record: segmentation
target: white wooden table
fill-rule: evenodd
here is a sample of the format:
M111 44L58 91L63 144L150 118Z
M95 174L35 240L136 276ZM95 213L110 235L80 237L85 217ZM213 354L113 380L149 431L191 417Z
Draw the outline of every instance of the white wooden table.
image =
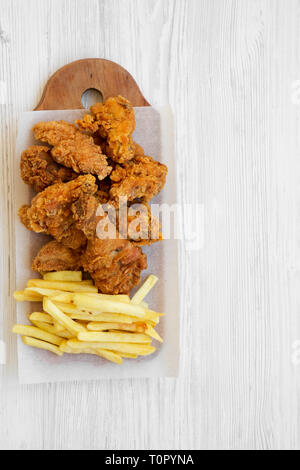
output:
M299 449L300 406L300 367L292 362L293 343L300 338L299 309L300 256L299 215L300 200L299 107L300 52L300 1L294 0L0 0L0 163L1 179L0 198L1 294L0 338L7 343L7 364L0 366L0 449ZM120 63L131 72L152 104L171 103L175 113L179 201L205 204L205 246L198 252L189 252L182 241L180 248L181 324L181 370L179 379L114 381L94 383L18 386L16 372L16 339L10 333L14 318L14 247L13 166L17 119L20 112L33 109L49 76L65 63L85 57L104 57Z

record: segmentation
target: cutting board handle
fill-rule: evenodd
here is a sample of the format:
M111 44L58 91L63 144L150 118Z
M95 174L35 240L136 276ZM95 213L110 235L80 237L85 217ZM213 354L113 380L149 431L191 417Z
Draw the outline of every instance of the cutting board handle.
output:
M103 59L84 59L69 64L60 69L51 77L46 85L40 102L35 110L53 110L76 109L83 109L81 99L84 92L89 89L95 89L101 92L104 100L112 96L121 95L128 99L134 107L146 106L150 106L142 94L136 82L129 72L119 65L111 61Z

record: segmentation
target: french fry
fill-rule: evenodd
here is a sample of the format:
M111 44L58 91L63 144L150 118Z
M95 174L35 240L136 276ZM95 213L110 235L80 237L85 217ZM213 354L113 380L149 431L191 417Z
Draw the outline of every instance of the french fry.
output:
M149 305L145 302L143 300L140 304L143 308L148 309L149 309Z
M120 365L122 364L122 356L112 351L110 351L102 349L93 349L87 348L80 350L75 350L69 347L67 343L68 342L64 342L60 345L59 349L63 352L69 354L87 354L96 355L100 357L104 358L109 361L112 362L116 363Z
M47 350L59 356L63 356L63 352L60 351L58 347L54 345L31 337L23 336L22 339L25 345L26 345L37 348Z
M145 356L149 355L155 352L156 348L147 344L120 343L103 343L95 342L97 343L84 342L74 339L70 339L67 343L72 349L77 350L82 350L91 348L94 349L105 349L121 353L127 353L140 355Z
M63 340L60 346L59 347L60 351L64 353L71 354L73 353L73 350L69 347L67 343L68 343L67 340Z
M57 298L51 298L52 302L60 309L65 313L70 313L68 314L77 313L81 313L81 310L78 310L76 306L75 305L70 303L66 303L55 300Z
M159 318L157 321L147 320L148 316L142 319L137 317L131 317L127 315L106 313L98 314L87 313L81 312L83 313L72 313L67 315L72 319L77 320L92 322L113 322L130 324L132 323L144 321L148 323L152 326L154 326L159 322Z
M58 333L63 331L65 330L65 326L64 326L55 320L54 319L53 324L54 328L57 333L58 331Z
M141 304L141 303L155 285L158 281L157 277L153 275L150 275L139 290L136 293L131 300L131 303L136 305Z
M156 323L159 323L160 319L160 317L164 316L164 314L159 314L161 313L154 312L150 310L147 310L147 312L144 318L142 319L145 321L152 321Z
M143 333L147 330L147 326L146 324L141 322L137 323L128 324L124 323L117 323L111 322L113 323L97 322L92 322L87 324L87 329L91 331L97 331L99 332L107 330L121 330L134 332L139 333Z
M150 337L146 335L137 333L133 333L117 332L119 333L111 332L83 332L78 334L78 340L85 342L99 343L103 342L108 343L122 343L120 342L129 343L137 343L141 344L144 343L148 344L152 342Z
M62 332L56 332L54 326L46 323L33 320L30 321L36 326L36 327L40 329L56 335L62 338L63 339L70 339L74 338L74 334L69 332L66 330L65 330Z
M42 297L49 297L58 296L62 294L64 292L57 290L40 288L38 287L27 287L24 291L25 294L30 294L28 295L36 294L40 295Z
M111 295L101 294L89 293L85 293L85 295L95 298L99 300L112 300L117 302L117 301L125 303L130 303L130 299L129 296L125 295ZM57 302L69 303L73 302L74 294L69 293L68 295L66 292L64 296L61 292L61 294L54 298L53 296L53 300ZM84 310L88 310L87 306Z
M42 300L42 296L36 293L31 292L19 291L15 291L14 293L14 297L16 301L21 302L25 301L34 302L41 302Z
M97 349L95 351L98 356L102 357L107 360L111 362L117 363L117 364L121 365L123 361L122 360L122 356L112 351L110 351L103 349Z
M89 296L94 296L92 297L97 298L100 300L106 300L119 301L125 303L130 303L131 301L129 295L117 294L119 295L112 295L97 293L98 294L92 293L88 293Z
M113 313L105 313L98 311L94 309L84 309L84 307L77 307L76 305L69 303L57 302L56 298L51 298L57 307L61 309L64 313L71 314L71 318L86 321L101 321L110 322L129 323L142 320L138 317L135 317L123 314ZM143 321L152 321L154 325L159 323L159 319L161 315L155 312L154 313L149 310L148 309L146 314L143 318ZM100 318L93 318L89 315L96 316Z
M74 304L81 308L84 307L88 309L95 309L99 310L99 313L115 313L124 314L141 318L145 317L148 311L142 307L138 305L134 305L122 302L118 302L110 300L99 300L92 296L87 296L83 294L74 294L74 299L73 297Z
M122 358L136 359L138 356L137 354L123 353L121 353Z
M43 309L48 313L57 321L64 325L67 330L76 335L81 332L85 332L85 328L81 325L77 323L70 318L59 309L50 299L46 298L44 298L43 303Z
M116 322L130 324L134 322L139 320L141 320L136 317L130 317L125 315L119 314L101 313L103 314L75 313L71 313L73 314L68 314L72 319L90 322Z
M96 286L86 284L85 281L79 282L73 282L51 281L46 281L42 279L33 279L28 282L28 288L34 287L38 287L43 289L47 289L63 291L72 292L95 293L99 292Z
M159 323L160 321L158 317L158 321L150 320L145 320L145 323L150 326L156 327Z
M29 320L33 322L36 321L46 323L48 323L53 326L54 330L56 333L55 334L59 332L65 331L65 327L60 323L53 319L50 314L45 313L35 312L28 316Z
M163 340L157 332L152 326L148 325L148 327L145 332L145 334L150 336L151 337L155 339L161 343L163 343Z
M65 339L61 345L60 345L59 349L63 352L69 354L79 355L80 354L90 354L97 355L96 352L96 350L86 348L81 350L77 350L73 349L69 346L68 347L68 343Z
M51 295L51 300L56 303L73 305L70 303L74 301L73 300L74 293L61 292L56 295L52 296ZM73 307L75 307L74 304Z
M43 322L51 324L53 324L53 318L48 314L40 312L34 312L28 316L29 320L32 321L36 321Z
M151 345L153 339L164 342L154 328L159 322L163 314L150 310L144 299L157 282L156 276L151 275L130 301L129 295L109 295L99 293L92 280L82 280L82 271L62 271L43 274L43 279L29 279L27 289L13 293L17 301L26 301L43 302L44 312L34 312L27 316L34 326L24 325L15 325L13 331L21 335L24 343L37 348L45 349L61 356L65 353L70 354L89 354L96 355L118 364L122 364L122 358L136 359L139 355L146 356L154 353L156 348Z
M80 271L59 271L57 272L52 272L46 273L43 275L43 279L47 281L69 281L78 282L82 281L82 272Z
M58 302L56 299L57 298L51 298L51 299L58 308L59 308L65 313L72 315L83 315L85 316L90 315L93 313L91 311L91 314L88 310L79 308L75 305L71 303Z
M51 334L39 329L39 328L33 326L23 325L14 325L12 332L23 336L28 336L45 341L46 342L51 343L55 345L60 345L62 341L62 339L55 335Z

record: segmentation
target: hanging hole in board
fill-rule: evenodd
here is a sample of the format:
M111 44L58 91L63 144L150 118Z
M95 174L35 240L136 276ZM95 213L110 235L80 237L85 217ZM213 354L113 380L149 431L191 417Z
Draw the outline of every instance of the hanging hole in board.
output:
M87 109L94 105L95 104L100 102L103 103L103 96L102 94L99 90L91 88L85 91L82 95L81 100L82 106Z

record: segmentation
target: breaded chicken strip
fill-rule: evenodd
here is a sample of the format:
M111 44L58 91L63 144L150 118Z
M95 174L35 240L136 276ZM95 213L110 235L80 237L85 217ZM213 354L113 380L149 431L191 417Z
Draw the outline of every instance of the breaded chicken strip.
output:
M96 175L101 180L110 174L112 168L108 165L106 156L101 152L101 147L95 144L93 138L81 132L75 126L64 121L51 121L49 122L42 122L34 126L33 131L36 139L47 143L52 146L51 155L56 162L74 170L77 173L92 174Z
M147 156L137 156L132 160L123 165L117 165L114 171L111 173L110 178L114 183L110 190L110 197L112 201L118 202L120 197L126 197L129 202L131 201L140 200L147 202L157 195L163 188L165 184L168 168L164 165Z
M36 192L40 192L52 184L66 182L70 181L78 176L72 169L63 167L55 162L50 155L50 147L36 146L31 146L22 153L20 166L21 176L25 183L31 186Z
M129 240L137 246L149 245L162 240L159 221L153 216L149 204L137 204L127 207L127 206L117 210L112 206L109 207L113 211L111 217L108 211L108 218L112 224L116 226L116 231L124 238ZM84 233L88 239L92 239L98 235L97 230L98 225L104 217L107 220L106 210L108 201L103 201L102 197L99 197L99 192L94 195L85 195L76 201L72 206L76 227Z
M98 133L101 138L105 140L106 144L105 146L106 154L114 161L120 163L124 163L134 158L136 147L132 137L135 127L135 117L134 110L130 102L121 96L110 98L103 104L99 103L91 107L92 115L87 115L81 120L77 121L79 128L85 131L88 131L93 134Z
M65 271L73 270L74 271L80 269L81 265L80 261L81 253L82 252L76 251L66 247L57 241L53 240L42 247L35 258L32 265L32 270L38 272Z
M147 257L142 251L127 240L102 240L95 238L88 242L87 248L81 259L83 269L88 272L94 280L95 284L103 294L129 294L132 288L136 286L140 283L141 271L147 268Z
M66 246L76 249L85 244L86 238L82 232L75 227L71 207L74 202L85 194L94 194L97 190L96 179L91 175L83 175L72 181L67 183L60 183L50 186L36 196L32 201L31 206L24 206L20 209L19 214L22 222L28 229L38 233L44 233L53 236L56 240L61 242Z

